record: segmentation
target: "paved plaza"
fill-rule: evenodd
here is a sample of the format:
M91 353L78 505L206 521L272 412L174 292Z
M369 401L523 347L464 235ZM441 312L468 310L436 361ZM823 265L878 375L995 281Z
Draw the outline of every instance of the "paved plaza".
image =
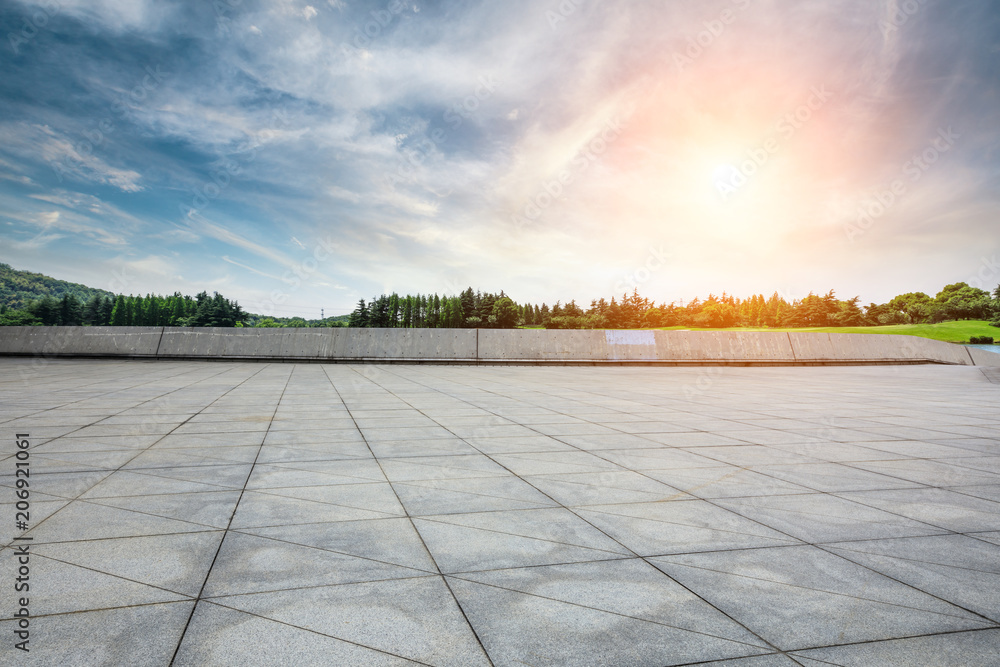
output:
M507 367L1 359L0 364L1 488L0 665L374 665L651 666L706 664L751 667L798 665L997 665L1000 653L1000 373L975 367L921 366L747 368ZM17 433L29 433L30 519L27 532L15 529ZM18 596L30 597L30 653L15 649ZM14 593L19 547L30 550L30 594Z

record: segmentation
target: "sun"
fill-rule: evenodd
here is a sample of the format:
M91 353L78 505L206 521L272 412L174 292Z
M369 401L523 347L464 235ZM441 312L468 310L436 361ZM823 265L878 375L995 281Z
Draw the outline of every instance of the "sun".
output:
M719 164L713 169L711 178L713 185L717 186L720 183L732 184L735 176L739 174L739 170L731 164L723 163L724 164Z

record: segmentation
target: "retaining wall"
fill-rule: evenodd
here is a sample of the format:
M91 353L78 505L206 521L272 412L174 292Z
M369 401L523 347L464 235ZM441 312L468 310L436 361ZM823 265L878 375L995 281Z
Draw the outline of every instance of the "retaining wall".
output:
M913 363L935 363L1000 367L1000 354L913 336L795 332L656 331L626 330L351 329L120 327L0 327L0 355L124 357L128 358L412 362L492 364L544 364L777 365Z
M971 347L965 348L976 366L995 367L1000 367L1000 354L987 350Z
M292 359L367 360L389 360L412 361L419 360L476 361L476 330L458 329L399 329L293 328L209 328L203 329L166 327L157 356L167 358Z

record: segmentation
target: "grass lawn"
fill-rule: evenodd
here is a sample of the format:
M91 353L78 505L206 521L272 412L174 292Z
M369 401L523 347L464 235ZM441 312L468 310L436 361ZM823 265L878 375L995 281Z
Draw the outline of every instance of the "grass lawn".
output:
M952 321L936 324L915 324L862 327L783 328L747 328L737 327L726 329L690 329L697 330L766 331L801 331L845 333L894 334L917 336L954 343L968 343L971 336L990 336L1000 341L1000 328L991 326L988 321ZM670 327L666 330L688 329L688 327Z

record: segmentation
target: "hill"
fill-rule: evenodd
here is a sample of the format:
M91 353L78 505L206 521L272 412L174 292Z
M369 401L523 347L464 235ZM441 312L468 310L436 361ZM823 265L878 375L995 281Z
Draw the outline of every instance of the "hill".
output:
M0 305L10 309L20 309L32 302L46 295L61 299L64 294L68 293L85 302L95 295L114 298L114 294L108 291L89 287L84 285L56 279L39 273L17 270L6 264L0 263Z

